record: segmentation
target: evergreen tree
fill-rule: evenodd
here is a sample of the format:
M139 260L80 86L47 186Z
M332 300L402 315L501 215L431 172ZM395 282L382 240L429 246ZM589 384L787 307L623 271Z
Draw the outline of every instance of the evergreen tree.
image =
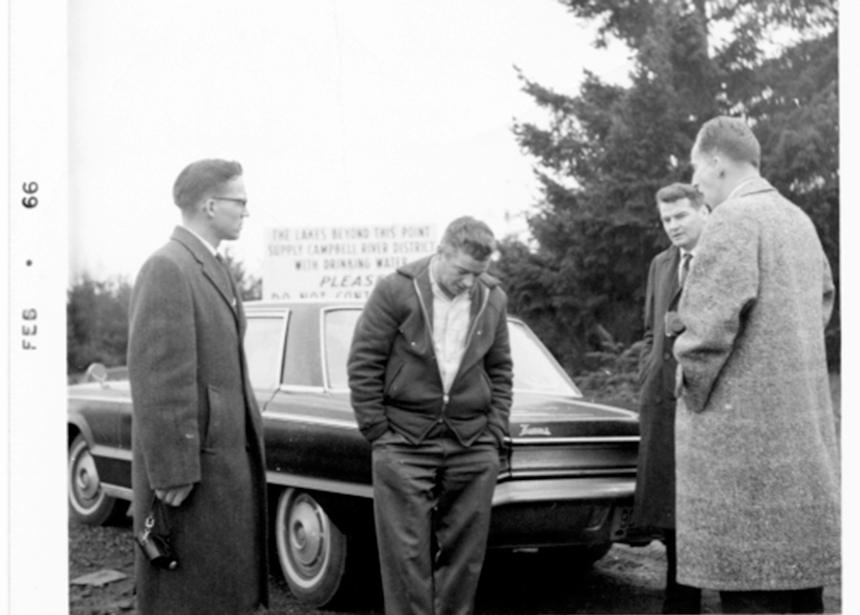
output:
M523 88L548 115L548 126L516 122L513 130L522 150L533 158L543 197L528 222L537 247L532 251L512 240L504 243L498 271L511 291L511 308L539 331L553 331L544 338L569 370L587 369L589 352L617 344L628 345L641 338L644 293L649 259L669 244L660 226L654 195L663 184L690 180L689 153L700 124L719 113L745 116L763 144L763 175L814 219L834 269L838 273L838 112L836 59L837 17L835 0L562 0L574 16L599 22L596 46L606 45L611 37L630 47L633 63L629 87L608 84L587 71L577 96L563 95L520 74ZM838 354L838 314L831 328L831 354ZM776 39L787 35L793 40L781 46Z
M128 310L132 287L123 279L104 281L98 281L85 274L67 292L67 368L69 374L82 373L92 362L100 362L109 367L125 365L128 339Z

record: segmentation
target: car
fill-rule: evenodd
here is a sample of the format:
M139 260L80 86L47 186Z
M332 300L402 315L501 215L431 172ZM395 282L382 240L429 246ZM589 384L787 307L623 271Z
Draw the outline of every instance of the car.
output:
M246 303L247 329L244 342L251 380L263 415L273 548L291 591L300 601L319 607L347 597L364 571L377 569L372 506L371 447L359 432L349 399L346 359L362 303L330 301L314 303L257 301ZM494 495L489 542L490 549L549 551L570 567L589 564L603 556L615 542L628 540L639 440L638 414L630 410L588 401L531 330L518 318L508 317L514 369L514 390L509 435L502 450L502 465ZM88 382L69 386L68 412L68 472L70 515L87 524L105 524L125 514L131 497L131 449L132 403L128 380L111 380L99 366L89 371Z

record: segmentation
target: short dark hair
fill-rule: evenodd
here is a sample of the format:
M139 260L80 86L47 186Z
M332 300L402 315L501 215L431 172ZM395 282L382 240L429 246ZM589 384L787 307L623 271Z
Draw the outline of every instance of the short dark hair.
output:
M469 216L463 216L452 221L445 230L440 246L444 250L461 250L476 260L481 261L487 260L496 248L496 244L494 234L487 224Z
M695 145L701 153L708 154L718 152L736 162L747 162L759 169L761 155L759 142L746 122L739 118L724 116L718 116L705 123L699 130Z
M184 211L190 209L212 190L242 175L242 166L237 162L218 159L204 159L192 163L185 167L176 179L173 190L174 203Z
M683 183L674 183L661 188L656 194L656 201L658 206L662 203L672 203L684 199L689 199L691 206L695 209L699 209L704 203L703 196L694 185Z

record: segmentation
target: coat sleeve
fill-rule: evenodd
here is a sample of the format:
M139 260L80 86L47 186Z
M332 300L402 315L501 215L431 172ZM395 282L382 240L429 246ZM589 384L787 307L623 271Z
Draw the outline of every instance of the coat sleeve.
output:
M755 221L733 210L718 207L710 218L697 249L679 306L679 316L687 327L674 344L674 353L679 365L679 386L688 410L698 412L704 410L723 367L731 354L748 312L755 304L759 286L758 229Z
M360 430L367 440L372 442L388 430L388 423L383 402L384 398L385 374L393 342L398 330L398 322L395 312L395 304L387 280L383 279L376 285L357 322L347 362L348 378L351 396L351 402Z
M826 327L830 320L833 311L835 299L835 289L832 276L831 268L822 248L823 274L823 296L822 300L823 316L823 326Z
M653 327L655 282L656 270L656 258L651 261L647 282L645 306L644 311L644 330L643 345L640 351L638 367L638 381L641 386L644 382L646 373L646 367L653 348L654 332Z
M495 290L503 295L502 304L500 310L493 344L484 358L484 366L492 387L492 397L488 419L488 428L498 442L499 446L503 444L505 436L509 435L509 420L512 401L513 372L506 307L506 298L501 290Z
M131 301L128 364L133 402L133 428L135 432L135 445L141 448L151 489L165 489L198 482L201 476L200 461L200 436L198 428L198 410L196 337L191 289L189 282L176 263L165 257L153 257L144 266L138 276Z

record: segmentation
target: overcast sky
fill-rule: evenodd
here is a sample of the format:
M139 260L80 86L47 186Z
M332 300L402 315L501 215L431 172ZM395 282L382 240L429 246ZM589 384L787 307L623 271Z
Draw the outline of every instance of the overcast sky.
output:
M268 227L375 223L430 223L441 229L453 218L467 213L486 220L499 235L526 230L523 213L534 205L538 194L529 159L519 151L510 129L515 119L541 122L546 116L522 90L514 65L529 78L563 92L575 94L586 67L611 82L625 83L630 66L622 45L599 51L592 46L594 26L577 20L554 0L439 0L432 2L307 0L236 3L223 1L122 3L108 0L69 3L70 155L70 274L86 271L100 279L117 275L133 277L145 258L165 241L180 217L170 195L175 177L188 162L205 157L231 158L243 163L251 216L233 249L252 271L259 272L263 255L263 230Z

